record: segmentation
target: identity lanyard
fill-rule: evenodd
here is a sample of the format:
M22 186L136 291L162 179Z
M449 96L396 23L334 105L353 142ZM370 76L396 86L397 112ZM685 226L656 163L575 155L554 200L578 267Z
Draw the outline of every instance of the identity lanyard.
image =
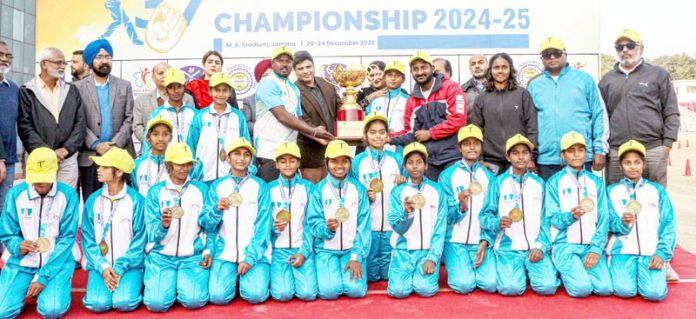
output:
M280 193L282 200L283 205L283 209L289 209L291 199L296 187L296 185L294 189L292 186L292 179L287 179L288 185L288 193L286 197L285 188L283 185L283 178L279 177L278 181Z
M634 200L635 198L635 194L636 190L643 182L643 178L641 177L634 187L631 187L629 184L630 179L629 181L626 177L623 181L623 183L629 196L629 200Z
M509 179L508 179L512 189L513 193L513 197L515 202L515 206L516 208L520 208L520 204L522 199L523 194L523 190L525 186L527 180L524 178L524 174L520 175L520 182L519 193L515 185L515 178L513 174Z
M231 180L234 187L234 192L239 192L240 189L243 185L249 178L251 176L248 174L238 182L237 181L238 178L234 176L232 176Z
M219 145L223 147L224 147L224 139L228 128L229 120L229 116L230 112L226 113L220 114L213 114L216 120L215 123L215 127L217 135ZM224 125L220 130L221 119L224 115L225 118Z
M340 207L344 207L345 202L345 198L347 191L347 187L342 187L343 181L339 181L339 186L337 191L329 179L328 185L329 184L330 188L335 199L338 200L339 204Z
M150 160L147 165L147 174L146 181L148 188L159 182L163 173L165 170L160 169L160 160L161 156L158 155L154 157L158 158L157 159L157 163L156 163L158 167L157 177L156 179L152 178L153 176L152 172L151 171L153 162L155 161Z
M39 238L44 237L45 237L45 232L48 224L50 220L50 213L55 200L55 197L50 197L50 200L47 205L46 214L46 218L43 218L43 216L38 216L40 217L39 234ZM41 209L39 213L42 213ZM50 196L45 196L48 197ZM43 215L45 214L40 214Z
M99 221L100 226L104 229L101 237L101 241L105 241L106 234L109 230L111 226L113 217L115 212L119 206L120 202L117 198L112 198L101 195L100 198L100 211L97 216ZM108 199L111 203L110 215L106 219L102 211L105 203L105 199Z
M578 191L578 193L581 189L583 193L582 196L584 198L588 196L587 185L587 180L586 175L583 175L583 182L581 183L578 177L580 173L578 172L579 173L574 172L571 168L566 168L568 175L569 175L576 186Z

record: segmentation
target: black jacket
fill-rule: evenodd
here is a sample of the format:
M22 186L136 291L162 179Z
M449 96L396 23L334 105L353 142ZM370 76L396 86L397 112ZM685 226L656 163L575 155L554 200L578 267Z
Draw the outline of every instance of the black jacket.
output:
M77 152L84 143L86 132L86 123L82 101L76 88L71 84L60 82L61 88L61 96L59 102L61 106L58 124L54 117L44 104L44 99L40 94L34 78L30 81L20 88L19 112L18 121L18 134L28 153L39 147L47 147L55 150L63 147L67 149L70 156Z

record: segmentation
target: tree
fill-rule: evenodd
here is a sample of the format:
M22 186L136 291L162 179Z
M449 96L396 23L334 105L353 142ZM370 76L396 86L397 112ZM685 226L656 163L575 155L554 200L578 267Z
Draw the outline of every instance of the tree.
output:
M690 54L682 53L680 54L668 55L656 57L656 58L647 60L648 63L660 66L666 69L671 75L674 80L687 80L696 79L696 56ZM611 55L601 54L600 59L600 72L602 76L613 69L616 59L615 57Z

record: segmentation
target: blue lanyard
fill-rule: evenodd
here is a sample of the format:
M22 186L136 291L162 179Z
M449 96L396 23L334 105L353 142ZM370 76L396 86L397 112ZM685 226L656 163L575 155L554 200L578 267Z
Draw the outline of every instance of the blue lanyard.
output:
M118 207L120 203L119 199L107 197L102 195L100 197L101 207L103 210L104 204L104 200L107 199L111 202L111 206L110 213L107 220L105 220L104 216L101 209L98 215L99 224L104 228L102 233L101 240L104 241L107 233L111 227L112 221L114 214Z
M347 191L347 187L342 187L342 185L344 181L339 181L339 186L338 191L336 190L330 180L328 180L328 183L334 197L334 198L338 200L339 204L340 207L344 207L345 203L345 198Z

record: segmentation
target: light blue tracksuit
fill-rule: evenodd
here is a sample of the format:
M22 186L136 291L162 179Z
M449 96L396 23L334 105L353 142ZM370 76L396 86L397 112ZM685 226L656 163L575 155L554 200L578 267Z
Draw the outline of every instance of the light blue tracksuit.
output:
M206 247L206 236L210 242L210 234L216 225L205 223L203 216L203 209L208 186L201 182L187 180L183 186L177 186L168 178L151 188L146 199L145 216L147 239L145 265L143 302L152 312L165 312L177 301L187 308L192 309L199 308L205 305L209 298L208 289L209 269L202 268L199 264L210 251L203 251ZM182 207L186 214L180 219L173 219L168 229L162 227L161 216L163 210L176 206Z
M580 132L591 145L587 148L586 162L592 161L594 154L608 154L609 121L607 112L599 90L593 78L586 72L575 69L568 64L560 72L556 80L546 71L530 82L527 88L537 109L539 134L538 139L538 156L537 163L543 165L561 165L560 148L560 139L566 133L572 131Z
M367 261L367 279L371 282L388 279L389 266L392 253L392 248L390 244L390 239L392 235L392 228L387 219L391 191L396 186L395 179L403 174L403 161L400 155L386 149L380 152L369 147L355 157L352 167L352 173L365 187L369 187L370 183L373 179L380 179L384 185L383 192L375 193L376 197L375 201L370 203L371 221L371 246Z
M369 201L367 197L367 190L356 179L348 177L340 181L329 175L318 183L312 191L307 210L307 221L308 227L303 231L310 231L314 238L315 260L317 271L318 292L321 299L337 299L342 293L351 298L360 298L365 296L367 291L366 260L368 255L371 242ZM350 213L349 219L343 223L333 233L326 225L327 220L334 218L336 210L341 206L345 207ZM363 275L360 280L350 279L350 271L344 271L349 261L356 261L361 264Z
M13 318L18 316L24 303L26 293L31 283L37 282L45 286L43 290L38 296L37 305L38 314L49 319L61 317L68 311L71 301L71 284L75 262L71 251L76 237L79 214L79 199L75 190L66 184L56 182L45 197L41 197L31 185L23 182L8 191L0 220L0 242L6 246L5 257L9 257L0 275L0 318ZM47 238L52 245L47 253L29 253L20 256L20 243L25 240L35 241L41 237Z
M405 129L405 116L406 102L408 101L409 95L405 89L401 88L389 90L385 96L374 98L366 108L365 110L365 114L369 114L373 112L378 112L385 116L388 120L388 129L394 132L399 132ZM387 144L384 148L387 150L395 152L401 157L404 146ZM411 123L410 127L414 127L414 123Z
M82 217L81 238L82 249L87 260L86 269L88 276L87 290L83 302L86 308L94 312L105 312L114 309L121 311L131 311L137 308L142 300L142 295L145 247L146 238L144 208L145 200L136 190L124 184L123 188L117 195L109 196L108 190L105 185L102 190L91 195L86 202ZM117 275L121 277L119 284L113 292L109 291L102 276L103 271L111 267ZM102 255L99 244L103 239L109 247L106 255Z
M656 301L664 300L667 293L667 287L664 269L649 269L648 265L652 256L658 256L667 263L672 257L676 240L676 230L674 212L671 202L665 189L659 184L642 179L636 184L625 178L617 183L610 185L607 190L610 204L609 210L610 220L610 229L613 234L607 246L607 252L610 256L609 263L615 295L625 298L634 297L638 292L645 300ZM621 218L626 210L626 205L629 200L637 200L642 205L642 211L636 215L636 221L628 226L624 225Z
M251 140L245 118L242 112L228 104L226 109L222 114L218 114L213 105L198 111L191 124L188 136L187 143L201 163L203 172L202 177L202 181L206 182L209 186L218 179L230 175L230 166L228 162L220 160L219 156L219 152L224 149L227 154L230 150L226 150L227 145L232 141L242 137L251 143ZM249 173L255 174L257 169L255 165L249 165Z
M405 298L415 291L419 296L428 297L435 295L438 291L439 267L446 235L447 227L448 203L442 188L436 183L425 178L420 184L402 184L395 187L391 195L389 210L389 222L394 230L391 241L394 247L387 291L390 296L398 298ZM419 193L426 198L425 206L420 209L416 209L411 213L407 213L402 204L407 197L412 197ZM424 274L423 264L427 261L432 261L435 265L435 272L431 274Z
M495 234L490 231L482 230L479 218L479 214L487 205L493 192L489 190L491 184L495 183L496 176L477 161L471 168L462 161L451 166L440 174L439 183L445 193L449 208L446 239L444 249L444 260L448 275L448 284L455 292L464 294L472 291L477 287L483 291L491 293L496 291L496 264L493 249ZM482 184L483 192L479 195L469 197L468 209L462 213L459 209L459 192L467 189L474 180ZM477 268L473 268L479 246L484 240L488 243L483 262Z
M550 225L553 261L561 276L566 292L573 297L586 297L592 293L603 296L610 295L612 291L611 279L606 259L603 251L607 241L608 223L608 205L604 183L599 177L583 169L577 171L567 165L565 168L554 175L547 181L544 206L544 214ZM594 211L586 212L578 221L573 217L570 211L580 205L582 198L591 198L595 204ZM588 270L584 266L584 261L587 255L592 252L600 256L596 265Z
M213 262L209 284L210 296L210 302L219 305L227 304L235 297L238 278L237 271L239 263L244 262L250 265L251 269L239 278L240 297L253 305L266 301L269 295L269 261L266 255L270 234L271 221L270 217L271 207L269 192L267 185L262 179L253 175L248 175L244 178L239 178L228 175L213 182L207 196L205 211L203 218L206 224L214 225L215 229L213 249ZM218 199L226 197L234 192L239 192L243 197L243 203L238 207L232 207L223 211L217 209Z
M271 226L272 259L270 273L270 283L271 295L275 300L288 301L294 296L302 300L308 301L315 300L318 292L313 247L313 238L310 231L304 231L309 228L307 225L306 210L313 186L310 181L300 178L297 174L290 180L280 177L267 185L270 192L273 221L280 210L286 210L290 212L291 218L287 226L282 232L278 232L275 227ZM288 261L296 254L302 254L306 261L299 267L292 267Z
M131 177L131 185L136 190L144 197L146 197L150 187L168 178L168 174L163 155L153 155L150 153L145 153L135 160L135 165L133 170L130 175ZM202 165L199 158L193 165L191 172L189 174L189 179L193 181L200 181L202 178Z
M167 102L166 100L164 104L154 109L148 118L148 121L160 115L166 116L169 119L173 126L171 143L187 143L188 137L193 120L195 116L199 111L195 107L185 104L178 111ZM151 146L150 142L146 139L142 142L142 154L147 154L150 152ZM143 135L147 137L147 127Z
M496 179L488 190L493 192L490 202L479 216L483 229L490 230L497 234L494 247L496 255L497 290L500 294L511 296L523 294L526 289L527 276L533 290L539 294L546 295L553 295L560 284L556 270L549 255L551 244L548 238L549 228L548 222L543 213L542 208L544 193L544 181L538 176L527 171L523 176L513 175L510 168ZM522 221L513 224L505 230L500 229L500 218L508 215L513 208L521 209L524 213ZM544 255L542 259L535 263L529 260L528 255L532 249L539 249Z

